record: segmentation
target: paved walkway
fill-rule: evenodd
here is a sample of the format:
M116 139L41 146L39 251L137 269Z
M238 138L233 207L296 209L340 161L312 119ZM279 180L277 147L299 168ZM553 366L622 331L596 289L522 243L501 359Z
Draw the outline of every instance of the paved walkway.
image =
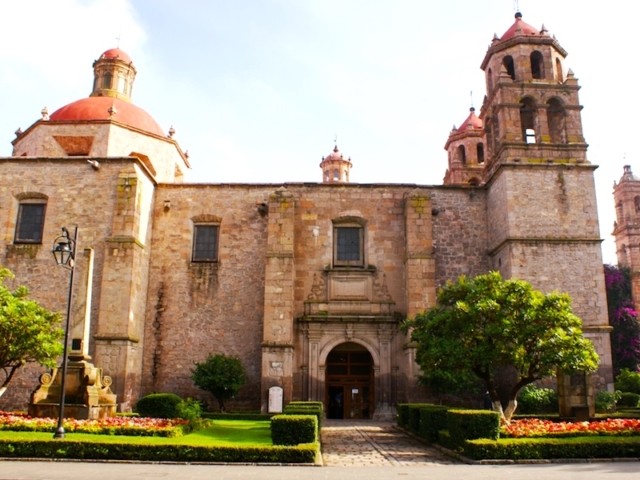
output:
M402 466L450 465L458 462L444 455L439 451L426 445L397 429L389 422L330 420L324 420L322 430L323 447L322 454L325 466L359 467Z

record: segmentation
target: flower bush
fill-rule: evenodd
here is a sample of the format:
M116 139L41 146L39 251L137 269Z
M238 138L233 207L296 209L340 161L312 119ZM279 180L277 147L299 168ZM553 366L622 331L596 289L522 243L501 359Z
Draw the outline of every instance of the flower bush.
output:
M574 436L609 435L640 435L640 419L608 419L603 421L585 422L553 422L548 420L534 419L523 419L513 421L501 430L501 436L506 437L551 437Z
M165 419L134 417L109 417L95 420L86 420L66 418L63 423L66 433L82 433L139 436L179 437L191 430L189 421L181 419ZM23 414L0 412L0 430L50 432L54 432L57 425L57 419L49 418L33 418Z

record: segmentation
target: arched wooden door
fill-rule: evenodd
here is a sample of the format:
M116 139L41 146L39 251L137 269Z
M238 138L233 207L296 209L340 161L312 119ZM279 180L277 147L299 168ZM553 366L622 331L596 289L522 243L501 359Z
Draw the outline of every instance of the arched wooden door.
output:
M328 355L326 365L326 379L325 404L327 408L327 418L334 419L367 419L372 417L375 404L373 359L368 350L359 344L351 343L344 343L334 348Z

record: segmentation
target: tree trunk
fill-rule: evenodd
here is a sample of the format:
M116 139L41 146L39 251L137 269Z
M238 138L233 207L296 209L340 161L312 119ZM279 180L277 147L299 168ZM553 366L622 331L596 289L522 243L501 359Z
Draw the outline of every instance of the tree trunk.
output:
M493 411L498 412L500 416L500 423L503 425L510 423L507 420L503 411L502 405L499 399L497 400L492 402L493 407Z
M517 407L517 400L515 399L510 399L508 404L506 410L504 411L505 423L508 424L510 423L513 415Z
M1 387L0 390L0 397L2 397L2 396L5 392L7 389L7 387Z
M218 399L220 413L224 413L226 411L225 407L224 402L222 399Z

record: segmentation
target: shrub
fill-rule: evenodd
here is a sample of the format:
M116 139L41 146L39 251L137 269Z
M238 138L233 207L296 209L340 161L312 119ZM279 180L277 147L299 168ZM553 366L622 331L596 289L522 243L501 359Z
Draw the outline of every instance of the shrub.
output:
M240 388L246 381L246 373L243 365L238 357L219 354L213 355L209 354L205 362L201 363L194 362L195 368L191 370L192 374L191 378L195 384L199 388L212 394L218 401L220 412L225 412L225 401L235 396L238 392Z
M451 437L451 443L457 447L463 446L465 440L485 438L497 440L499 436L500 420L500 415L496 412L481 410L452 410L447 410L447 429Z
M622 369L620 374L616 377L615 382L616 389L625 392L629 392L633 393L640 394L640 372L633 372L627 369Z
M616 402L620 399L621 392L617 390L614 392L609 392L605 390L601 390L596 393L595 400L595 406L596 412L601 413L605 413L616 410L615 409Z
M294 445L317 442L318 430L317 418L313 415L276 415L271 418L271 437L274 445Z
M272 418L273 414L247 413L242 412L236 413L205 412L200 416L205 419L220 420L240 420L263 421L268 421Z
M202 411L202 407L199 401L190 398L181 401L177 406L177 417L192 422L201 418Z
M446 429L447 425L447 412L450 407L442 406L434 406L430 407L424 407L420 409L420 421L419 436L432 443L438 442L439 436L439 431Z
M146 396L140 399L136 405L136 409L140 416L156 418L179 418L179 414L178 405L181 404L182 400L178 395L167 393L154 393Z
M534 384L530 384L521 389L518 395L518 410L522 413L528 414L549 413L558 412L558 397L556 393L553 389L536 387Z
M640 395L635 393L627 392L622 392L616 406L631 407L640 407Z

